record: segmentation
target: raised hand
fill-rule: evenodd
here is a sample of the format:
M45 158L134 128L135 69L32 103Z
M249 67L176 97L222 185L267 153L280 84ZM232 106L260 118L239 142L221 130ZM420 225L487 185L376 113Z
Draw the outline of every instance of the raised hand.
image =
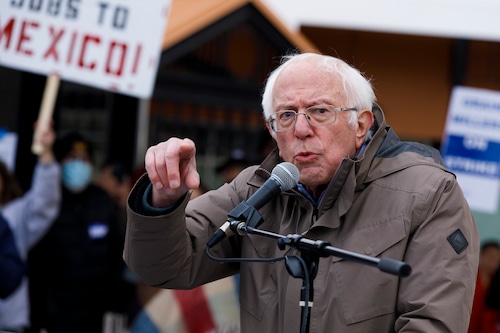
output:
M145 157L145 167L153 186L152 204L156 207L164 207L172 204L185 194L189 189L197 189L200 184L200 178L196 168L196 148L194 142L189 139L171 138L168 140L160 143L148 149Z

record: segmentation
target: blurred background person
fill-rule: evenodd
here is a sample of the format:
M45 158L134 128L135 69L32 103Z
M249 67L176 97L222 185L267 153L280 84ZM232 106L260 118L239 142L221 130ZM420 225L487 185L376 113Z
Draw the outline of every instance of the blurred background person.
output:
M276 146L276 142L274 140L269 134L268 130L264 127L262 131L257 138L258 145L257 146L257 154L252 154L240 148L233 149L228 157L222 160L222 162L216 166L215 171L222 183L221 185L225 183L230 183L242 170L251 165L256 164L260 164Z
M36 139L41 145L42 149L35 167L30 189L24 195L16 178L8 170L5 164L0 161L0 211L12 230L16 245L22 260L26 263L29 250L37 243L50 227L59 212L61 198L60 179L60 165L56 163L52 149L56 137L51 125L42 131L40 136ZM21 284L9 297L0 301L0 330L15 332L25 332L30 325L28 278L26 274Z
M497 312L497 331L500 332L500 264L496 271L491 280L489 289L486 294L486 307L489 309Z
M247 153L242 149L237 148L231 151L230 155L220 164L216 168L216 172L220 177L222 183L228 183L232 181L243 169L252 164L252 161L247 157Z
M119 222L117 206L111 197L100 187L91 183L94 169L92 148L88 140L81 133L71 132L57 141L54 148L56 158L62 165L62 201L60 213L49 232L30 253L30 260L32 279L32 312L33 332L39 332L42 328L51 333L79 333L102 332L106 318L125 320L128 304L134 289L125 279L125 267L121 254L123 247L123 233Z
M474 297L471 317L469 326L468 333L498 333L498 328L499 312L495 309L489 308L486 303L486 297L492 281L492 277L498 269L500 264L500 243L496 241L485 241L482 245L480 251L480 257L477 277Z
M102 165L96 178L95 184L105 190L114 201L117 206L120 226L124 234L126 225L126 201L133 184L137 179L141 175L146 171L142 168L138 168L133 172L127 168L123 162L118 160L107 159L105 163ZM142 282L125 266L125 280L132 285L135 286L135 290L132 294L127 310L126 326L129 326L136 316L142 309L147 302L160 289L149 286Z
M124 163L120 161L112 160L108 159L99 170L95 183L107 192L117 205L119 213L119 218L124 232L125 229L126 219L126 199L132 187L132 175L130 170L128 170Z

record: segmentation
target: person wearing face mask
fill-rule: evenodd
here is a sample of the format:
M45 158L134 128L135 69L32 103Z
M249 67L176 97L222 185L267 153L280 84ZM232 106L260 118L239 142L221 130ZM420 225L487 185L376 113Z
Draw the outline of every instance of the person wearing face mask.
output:
M133 288L124 279L125 267L120 255L123 247L123 235L119 223L117 206L106 191L92 183L92 176L94 168L91 143L81 134L73 132L56 141L54 148L56 157L62 167L62 202L59 216L47 234L30 254L30 261L33 279L32 284L32 329L37 332L44 328L47 332L101 332L106 313L126 313L128 298L133 292Z

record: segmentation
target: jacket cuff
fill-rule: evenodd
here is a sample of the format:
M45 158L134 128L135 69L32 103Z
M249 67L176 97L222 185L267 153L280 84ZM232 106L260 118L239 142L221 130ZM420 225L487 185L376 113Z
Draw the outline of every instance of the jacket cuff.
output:
M147 216L158 216L167 214L171 212L181 205L185 198L185 196L181 197L178 201L173 204L166 207L154 207L152 204L152 184L146 173L138 180L129 196L129 204L131 209L137 213Z

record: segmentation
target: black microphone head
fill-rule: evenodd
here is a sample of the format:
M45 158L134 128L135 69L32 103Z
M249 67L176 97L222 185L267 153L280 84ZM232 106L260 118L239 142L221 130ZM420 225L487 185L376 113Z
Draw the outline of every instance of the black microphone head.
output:
M274 167L271 177L279 183L282 191L287 191L294 188L298 183L300 176L299 170L296 166L291 163L287 162L282 162Z

